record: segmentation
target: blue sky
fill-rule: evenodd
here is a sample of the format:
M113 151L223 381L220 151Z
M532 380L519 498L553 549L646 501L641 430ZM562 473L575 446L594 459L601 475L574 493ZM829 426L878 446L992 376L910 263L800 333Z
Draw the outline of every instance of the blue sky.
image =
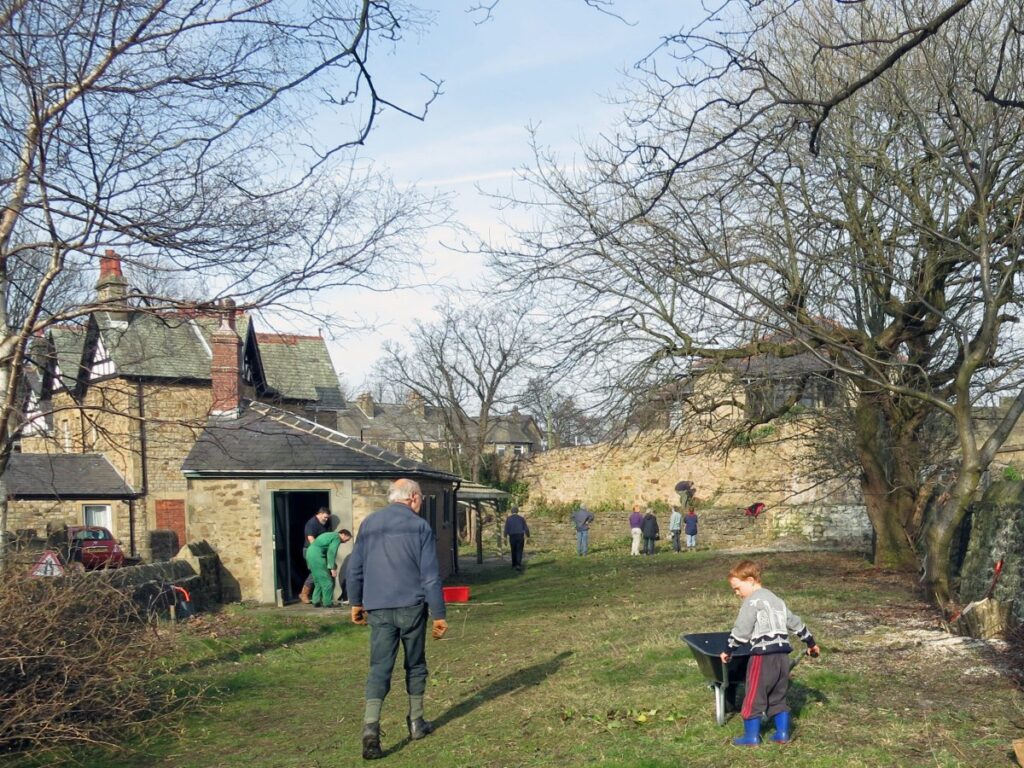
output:
M364 157L389 172L399 185L415 184L422 190L451 194L457 219L482 237L501 237L504 232L492 202L482 193L508 190L516 170L530 163L528 126L536 126L541 143L557 150L564 162L570 162L578 143L613 125L622 108L608 102L624 79L621 73L657 46L662 36L693 25L702 15L699 0L621 0L615 8L630 24L587 7L582 0L502 0L487 23L466 12L472 0L435 0L418 4L436 13L433 25L400 41L393 55L374 60L377 87L388 97L413 110L431 90L419 73L444 81L442 96L432 105L424 123L396 114L384 114L364 151ZM480 259L455 253L439 242L453 237L439 231L423 241L421 253L426 267L418 288L388 294L351 292L341 298L347 311L357 315L374 330L355 332L330 343L336 366L354 391L359 389L386 339L400 339L414 318L427 318L441 285L467 286L484 274Z

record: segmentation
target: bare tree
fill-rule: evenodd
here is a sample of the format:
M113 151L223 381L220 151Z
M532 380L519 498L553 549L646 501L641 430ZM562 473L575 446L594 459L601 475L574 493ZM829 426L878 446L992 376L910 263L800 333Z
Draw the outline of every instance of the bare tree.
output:
M530 378L519 398L524 408L536 417L543 432L547 449L553 449L566 446L591 444L600 440L605 431L602 427L601 419L591 415L578 405L576 396L564 393L558 383L564 378L556 373L548 376L535 376Z
M678 65L678 81L661 72L636 97L626 130L606 146L589 150L585 169L566 168L540 153L533 179L539 202L537 228L522 234L521 248L496 252L495 263L507 278L536 287L557 310L566 350L605 396L607 409L627 407L663 387L715 373L737 377L751 359L807 359L830 376L850 404L847 439L877 538L876 562L904 568L923 560L927 586L941 605L950 601L950 544L984 473L1024 408L1024 352L1019 334L1024 115L986 97L994 81L1006 93L1018 93L1024 82L1019 56L990 57L989 50L1015 45L1021 5L974 0L864 85L830 104L824 113L809 107L823 93L837 93L875 67L877 53L949 4L783 3L749 3L750 16L740 20L732 48L688 49ZM791 411L810 378L799 386L750 418L763 422ZM730 398L728 387L701 403L693 386L693 409L711 412ZM941 435L955 435L955 452L944 451ZM995 417L981 427L980 410ZM988 408L1009 395L1003 410ZM704 63L702 78L689 76ZM847 45L853 29L859 44Z
M413 115L378 92L370 70L372 56L397 44L403 29L426 21L414 6L381 0L237 1L120 0L59 5L12 1L0 3L0 99L0 195L0 435L0 473L16 436L19 391L29 340L49 327L104 308L57 289L70 275L95 277L98 260L107 249L118 249L127 267L140 267L165 278L151 282L153 293L133 297L135 308L155 311L232 297L242 309L289 307L308 314L312 295L326 288L354 284L387 285L424 220L434 212L434 202L396 191L387 181L356 165L351 151L367 140L377 115L388 109ZM203 302L184 302L164 289L178 277L202 287ZM437 84L427 83L419 117L437 92ZM5 506L0 527L6 529Z
M461 309L449 302L441 306L438 321L418 324L410 334L408 350L393 344L388 346L379 367L387 379L398 382L430 403L442 409L446 428L451 438L453 468L475 482L479 481L487 439L497 407L508 405L516 389L517 377L526 373L541 347L540 338L525 309L517 305L471 306Z

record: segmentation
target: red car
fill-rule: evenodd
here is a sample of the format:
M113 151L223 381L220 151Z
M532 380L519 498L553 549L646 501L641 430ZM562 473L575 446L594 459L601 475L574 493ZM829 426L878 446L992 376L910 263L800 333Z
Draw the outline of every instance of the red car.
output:
M121 567L124 563L125 555L119 543L107 528L97 526L68 526L67 531L68 553L68 562L80 562L86 570Z

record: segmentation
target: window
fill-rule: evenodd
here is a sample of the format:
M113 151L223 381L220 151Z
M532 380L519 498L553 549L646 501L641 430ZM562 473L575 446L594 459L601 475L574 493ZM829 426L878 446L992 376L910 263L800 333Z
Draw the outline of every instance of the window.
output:
M88 504L83 506L83 517L85 526L99 526L107 528L108 530L112 529L112 518L110 505L94 504Z
M451 491L448 489L444 489L442 497L442 524L445 529L451 526Z
M68 420L64 419L61 423L61 429L64 447L65 452L71 452L72 448L71 441L70 425Z

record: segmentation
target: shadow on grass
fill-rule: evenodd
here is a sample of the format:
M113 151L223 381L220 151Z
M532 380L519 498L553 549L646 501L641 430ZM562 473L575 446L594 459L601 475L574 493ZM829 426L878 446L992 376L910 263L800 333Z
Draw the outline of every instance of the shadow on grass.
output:
M797 681L791 681L787 697L793 716L799 718L801 712L806 705L811 702L823 704L829 703L828 696L816 689L808 687Z
M273 635L251 639L239 645L234 644L227 640L220 640L215 646L205 645L209 655L199 659L186 659L169 668L170 672L188 672L227 662L237 661L242 658L281 648L283 644L294 646L313 641L344 631L350 631L351 627L341 622L330 623L282 631Z
M445 725L465 716L482 704L515 691L538 685L558 670L573 651L564 651L548 660L522 669L516 670L494 681L465 700L453 706L433 721L434 729L439 729ZM409 743L411 739L407 737L383 752L385 757L399 751Z

